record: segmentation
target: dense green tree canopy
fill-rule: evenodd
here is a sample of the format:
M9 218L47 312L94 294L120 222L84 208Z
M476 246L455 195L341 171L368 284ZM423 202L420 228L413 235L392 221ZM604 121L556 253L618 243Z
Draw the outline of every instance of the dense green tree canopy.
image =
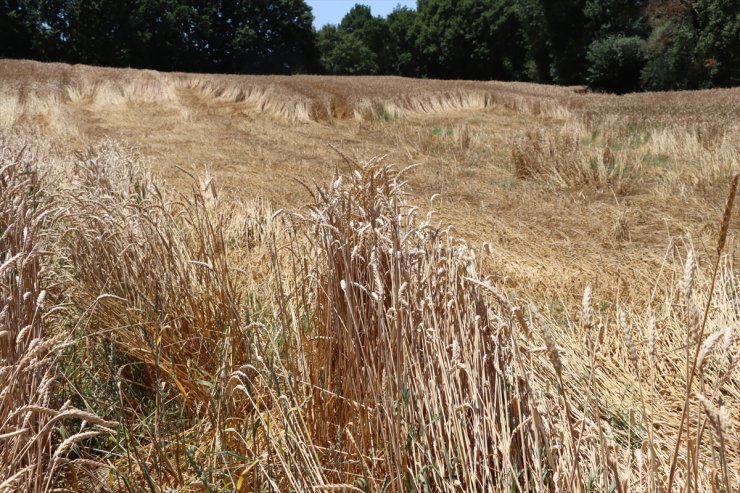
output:
M589 63L587 79L590 86L596 89L617 93L624 93L639 90L640 86L640 75L645 65L644 41L639 36L628 36L621 34L612 34L597 39L590 44L587 55L587 59Z
M736 0L417 0L416 10L398 6L387 18L375 16L368 5L356 4L337 25L326 25L316 32L310 7L302 0L0 0L0 56L166 70L244 73L309 73L397 75L440 78L523 80L563 84L587 84L595 90L616 92L732 86L740 84L740 9Z
M427 61L427 76L439 78L489 79L512 80L522 78L525 64L526 48L520 20L516 14L515 3L507 0L418 0L418 13L420 26L418 42Z
M0 55L15 58L28 58L33 57L43 48L37 45L42 42L42 35L40 23L41 16L39 12L40 5L36 2L25 0L0 0Z
M384 19L372 16L370 7L358 4L353 7L344 17L338 26L328 25L318 32L319 45L322 55L321 60L326 70L330 73L344 75L369 74L371 75L392 73L391 62L392 58L389 27Z
M415 77L426 75L426 69L422 57L421 51L417 43L419 37L420 25L417 20L416 11L402 7L394 10L387 18L387 22L389 33L389 40L388 55L390 59L388 63L389 73L406 76Z
M696 49L699 33L695 26L690 6L677 4L671 7L667 5L654 5L649 21L651 28L645 44L647 62L641 73L641 88L648 90L674 90L701 87L709 81L709 75Z
M399 7L385 20L372 16L369 7L359 6L349 12L338 26L327 26L319 33L320 49L326 70L332 73L373 73L442 78L526 80L564 84L588 84L592 89L615 92L643 90L681 89L736 85L740 83L740 10L736 0L417 0L416 11ZM373 32L383 32L382 22L387 25L388 33L385 43L377 44L367 35L355 36L351 43L345 38L358 30L355 26L372 25Z
M697 50L704 59L712 82L718 85L727 86L740 84L740 6L737 0L700 0L695 3L694 8L698 22L698 39Z
M318 34L318 44L321 55L321 62L325 70L332 74L343 75L374 75L380 72L377 53L372 51L358 34L353 32L348 32L336 26L327 25Z
M304 0L40 0L11 1L3 0L0 16L0 26L8 41L0 44L0 56L31 57L39 59L116 66L128 66L168 70L267 73L290 73L319 70L312 12Z

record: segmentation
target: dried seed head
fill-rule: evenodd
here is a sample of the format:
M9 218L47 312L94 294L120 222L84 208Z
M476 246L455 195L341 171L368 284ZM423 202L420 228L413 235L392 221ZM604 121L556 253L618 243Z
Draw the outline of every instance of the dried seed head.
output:
M656 320L654 315L651 315L648 325L648 356L649 354L651 364L655 365L657 360L656 339Z
M734 334L732 326L727 326L723 332L723 340L722 349L727 352L731 347L733 342L733 336Z
M706 338L700 349L697 359L697 368L699 371L702 369L707 357L711 352L718 341L724 335L724 331L715 331Z
M456 362L460 360L460 346L457 339L458 338L454 338L452 344L452 362Z
M717 254L720 255L725 245L730 223L734 201L738 186L738 181L740 178L740 174L735 174L732 179L729 193L727 199L723 215L717 248Z
M509 300L504 297L499 291L487 282L481 282L472 278L467 278L466 276L466 280L483 288L493 296L497 303L507 316L509 319L513 319L515 317L516 309Z
M686 300L690 300L692 297L692 292L694 279L696 268L695 258L693 249L689 249L685 265L683 279L680 286Z
M550 361L558 377L562 378L562 371L563 367L559 352L556 345L549 325L536 308L537 307L532 306L532 311L542 327L543 331L543 336L546 345L548 358Z
M628 353L628 358L636 371L639 369L637 351L632 336L627 319L626 314L620 310L618 314L619 324L622 330L624 342Z
M62 457L74 446L81 441L91 438L96 437L102 433L99 431L86 431L71 436L64 440L55 451L52 458L56 461L56 460Z
M725 434L730 430L731 424L729 414L725 406L721 402L718 409L705 395L700 392L697 392L696 397L700 401L706 412L707 417L710 423L720 437Z
M701 325L702 321L702 314L701 310L699 306L693 299L688 299L688 313L689 335L689 339L691 343L696 343L698 338Z
M701 392L696 392L696 396L705 409L711 421L712 417L716 417L716 410L710 400Z
M43 308L44 302L46 295L46 290L41 290L37 298L36 305L39 307Z
M371 254L371 264L374 281L375 285L375 289L381 299L383 298L384 294L384 287L380 272L378 259L376 251L376 248L373 248Z
M598 325L598 340L599 344L603 344L605 340L606 329L603 323L600 322Z
M722 433L726 435L732 432L732 424L731 419L728 408L724 404L720 398L718 413L720 429Z
M583 299L582 303L583 309L583 319L584 329L588 330L592 329L593 325L592 312L591 307L591 303L592 291L590 286L587 286L584 291Z
M516 318L520 326L526 335L526 336L531 338L531 331L530 331L522 310L517 307L514 311L515 318Z

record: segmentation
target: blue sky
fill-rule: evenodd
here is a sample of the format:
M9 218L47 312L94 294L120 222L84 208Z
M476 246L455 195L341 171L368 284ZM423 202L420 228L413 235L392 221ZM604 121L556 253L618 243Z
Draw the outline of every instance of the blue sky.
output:
M416 0L305 0L312 8L315 19L314 24L318 30L327 23L338 24L346 13L356 4L359 3L370 6L373 15L386 17L398 4L414 9L416 8Z

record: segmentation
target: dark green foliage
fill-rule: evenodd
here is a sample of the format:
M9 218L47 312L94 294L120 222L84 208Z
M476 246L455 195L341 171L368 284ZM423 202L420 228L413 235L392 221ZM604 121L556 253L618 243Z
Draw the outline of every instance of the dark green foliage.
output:
M197 48L188 43L188 37L191 33L196 11L183 3L172 0L141 0L135 7L134 11L129 13L128 28L130 43L128 54L134 65L155 68L161 70L175 70L186 66L194 61L199 61L202 65L204 57L199 55Z
M318 60L311 10L303 0L222 0L210 2L203 0L58 0L11 2L6 0L0 6L1 56L24 57L111 66L128 66L166 70L268 73L292 73L318 70Z
M317 54L314 47L315 43L312 27L313 17L309 8L303 0L223 0L219 2L213 2L215 12L208 15L212 28L209 38L215 41L212 45L211 60L216 71L240 73L293 73L316 70L313 61Z
M585 0L538 0L544 15L544 33L550 53L551 63L550 74L554 82L561 84L580 84L584 82L587 68L585 56L586 48L591 41L589 34L586 30L586 25L588 21L584 12Z
M666 3L651 12L650 20L652 28L648 40L648 61L642 74L642 87L649 90L690 89L735 86L740 84L740 22L740 10L735 0L701 0L693 2Z
M598 39L591 43L588 50L587 57L589 64L587 79L593 89L617 93L624 93L638 90L640 86L640 75L646 61L644 47L644 42L639 36L626 36L617 34Z
M372 15L370 7L363 5L356 5L345 15L338 28L353 37L375 55L375 62L377 65L377 73L388 73L390 62L389 30L386 21L383 19Z
M676 90L695 89L707 84L707 72L702 60L696 54L697 33L690 24L689 20L684 18L677 19L656 19L650 36L646 44L647 62L641 73L641 86L647 90Z
M0 57L6 57L182 71L241 73L322 73L356 75L395 75L452 79L519 80L575 85L588 84L593 90L616 92L722 87L740 85L740 11L737 0L417 0L416 10L398 6L386 19L373 15L368 5L356 4L339 23L314 31L311 8L302 0L0 0Z
M504 0L420 0L417 11L398 7L387 19L372 16L369 6L357 5L344 17L338 26L325 26L318 34L322 62L327 72L339 74L365 73L370 74L391 74L440 78L516 80L527 77L528 48L517 3Z
M734 86L740 84L740 5L737 0L700 0L695 2L694 6L699 26L697 50L704 59L711 83L718 86Z
M330 74L343 75L370 75L379 73L379 67L376 53L371 50L356 33L349 33L336 26L327 25L318 34L318 44L321 54L321 62L325 70Z
M91 0L87 1L63 0L54 0L49 8L54 8L54 16L51 25L62 38L58 51L64 55L63 60L73 63L84 63L98 65L121 66L132 65L131 50L135 37L142 34L132 32L133 27L130 22L133 18L136 6L129 2L119 2L115 0Z
M355 5L345 16L338 26L329 25L324 27L318 34L318 45L321 52L321 60L326 71L333 74L348 75L368 74L372 75L389 73L391 69L392 47L388 42L390 34L388 26L384 19L372 16L370 7L363 5Z
M18 2L13 2L3 1L0 13L0 56L5 57L11 57L15 58L19 57L30 56L25 53L28 49L24 41L31 38L31 34L29 31L29 22L19 18L17 10L7 6Z
M420 27L418 43L427 62L427 76L438 78L487 79L513 80L524 77L527 52L524 35L514 2L503 0L420 0L417 5Z
M39 51L37 45L43 34L41 27L38 2L19 0L0 0L0 57L20 58L33 56Z
M541 0L521 0L516 4L518 11L518 16L521 20L523 34L527 51L525 79L537 82L546 83L554 81L551 71L551 51L547 33L547 22Z
M630 36L646 36L649 31L647 20L643 14L648 2L644 0L586 0L583 11L587 21L587 31L598 37L606 36L612 34L620 34Z
M417 16L416 11L406 8L397 8L388 16L387 22L390 39L388 71L392 74L415 77L426 75L426 69L422 60L421 51L417 44L420 27Z

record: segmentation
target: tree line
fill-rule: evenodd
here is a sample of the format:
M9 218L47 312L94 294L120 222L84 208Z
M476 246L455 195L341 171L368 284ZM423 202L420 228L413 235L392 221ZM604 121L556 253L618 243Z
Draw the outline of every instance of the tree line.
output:
M121 67L147 68L168 71L232 73L292 73L321 71L311 10L302 0L0 0L0 56Z
M302 0L0 0L0 57L27 58L50 61L198 72L287 74L294 73L320 73L344 75L396 75L427 78L528 81L589 86L593 89L619 93L642 90L667 90L740 85L740 7L737 0L417 0L417 9L398 7L386 18L374 16L369 6L356 4L337 25L326 25L316 32L310 7Z

